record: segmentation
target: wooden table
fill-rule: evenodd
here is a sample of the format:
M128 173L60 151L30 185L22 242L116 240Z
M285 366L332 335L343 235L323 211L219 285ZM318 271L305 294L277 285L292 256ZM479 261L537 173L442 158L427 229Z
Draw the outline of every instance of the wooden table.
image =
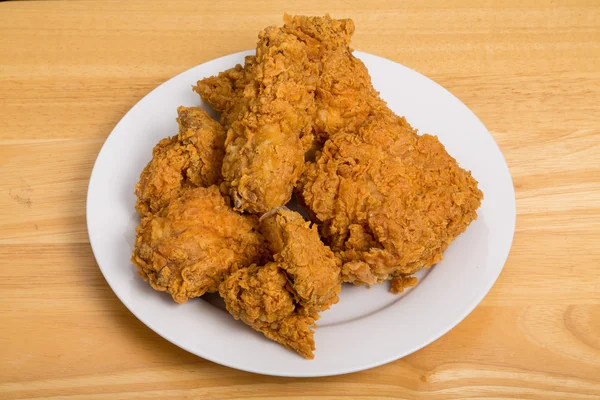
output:
M400 2L355 0L348 3L306 0L290 2L196 1L154 2L146 0L126 2L80 1L0 2L0 399L35 398L72 399L175 399L346 398L361 399L390 398L429 399L473 398L600 399L600 4L596 1L552 1L546 6L527 0L473 2L419 1ZM104 140L124 113L155 86L184 70L213 58L254 47L257 32L266 25L280 23L283 11L308 14L330 13L336 17L353 17L357 26L353 47L395 60L428 76L449 89L479 116L497 141L510 167L516 189L518 218L512 252L496 285L470 316L444 337L408 357L378 368L344 376L315 379L287 379L249 374L205 361L167 342L137 320L117 299L101 275L89 246L85 221L86 190L93 163Z

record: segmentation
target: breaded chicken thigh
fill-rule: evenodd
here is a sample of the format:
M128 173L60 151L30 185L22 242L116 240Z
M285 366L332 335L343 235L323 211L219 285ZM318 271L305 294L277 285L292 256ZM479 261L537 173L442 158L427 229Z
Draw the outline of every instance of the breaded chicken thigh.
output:
M220 284L231 271L259 262L264 250L263 238L257 230L258 222L257 217L238 214L227 203L216 186L205 188L184 189L180 196L157 213L143 218L138 230L132 260L136 266L140 275L156 290L168 292L177 303L185 303L189 298L198 297L208 292L217 292Z
M393 287L396 292L416 282L405 278L420 269L428 267L442 260L442 253L456 236L463 232L474 218L483 196L470 173L462 169L435 136L419 135L403 118L395 116L391 111L382 110L369 118L355 131L341 130L329 138L316 162L309 164L301 180L300 191L304 201L322 225L322 233L332 248L341 256L343 263L342 274L345 281L357 284L373 284L398 277Z

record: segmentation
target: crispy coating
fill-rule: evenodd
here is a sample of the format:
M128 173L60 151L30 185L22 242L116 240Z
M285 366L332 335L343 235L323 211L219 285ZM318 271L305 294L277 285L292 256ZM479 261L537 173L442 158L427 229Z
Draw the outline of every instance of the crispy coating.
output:
M314 133L320 145L330 135L349 125L354 129L366 119L374 107L385 105L372 86L370 77L364 64L352 54L349 43L355 28L353 21L349 19L333 19L328 15L321 17L295 16L291 17L286 15L284 28L308 43L313 60L320 66L316 85L314 114L312 120ZM248 56L243 67L239 65L216 76L199 81L195 89L213 108L221 113L221 121L227 129L233 121L243 116L243 110L248 107L248 99L256 96L258 90L254 78L256 74L256 57Z
M241 269L230 275L220 286L220 294L224 299L227 309L235 319L240 319L254 329L262 333L267 337L298 353L308 359L314 358L313 352L315 348L312 330L319 315L304 313L296 304L293 296L287 289L287 275L276 263L270 263L264 266L251 265L250 267Z
M350 20L332 20L327 16L322 18L296 17L294 18L304 31L313 26L329 25L342 24L343 29L335 30L335 35L330 35L327 41L329 45L321 54L321 69L316 91L315 101L316 111L313 121L314 132L319 146L330 136L343 129L348 132L354 132L377 109L385 108L385 103L371 84L371 79L367 69L361 61L352 55L352 50L349 46L351 37L354 32L354 23ZM320 21L315 25L315 20Z
M295 184L303 169L304 157L304 146L300 138L304 137L311 141L311 116L313 112L317 67L309 58L306 44L293 35L278 28L270 27L259 33L254 79L244 87L243 96L234 96L229 109L224 111L223 121L228 127L225 156L222 171L225 180L224 191L232 197L236 209L256 213L263 213L288 202ZM197 84L200 91L211 83L202 81ZM219 103L214 99L212 104Z
M325 246L320 239L316 225L311 228L310 223L305 221L299 213L281 208L265 218L261 222L260 229L268 244L270 250L279 266L287 273L290 289L295 296L296 300L308 314L323 311L339 301L338 295L341 290L341 261L334 254L329 247Z
M256 217L241 215L232 210L220 193L217 186L205 188L184 189L180 197L171 201L168 205L157 213L143 218L138 230L132 260L136 266L140 275L156 290L168 292L177 303L184 303L190 298L197 297L209 292L216 292L220 283L233 270L247 266L259 260L264 249L263 238L257 231L258 223Z
M407 288L416 286L418 282L417 278L413 276L398 276L393 278L392 278L391 282L390 291L395 294L402 293Z
M256 98L259 90L258 82L256 79L256 56L247 56L243 67L239 64L232 68L220 73L216 76L206 78L198 82L194 89L214 110L219 112L221 116L221 123L227 131L235 121L243 119L244 113L248 111L250 106L250 100Z
M353 56L349 46L337 47L333 50L326 53L322 63L323 67L321 73L316 94L316 107L317 111L314 121L314 129L321 142L343 129L349 132L355 131L372 113L377 108L385 107L385 102L379 98L377 91L373 88L368 70L360 60Z
M321 59L332 47L346 45L354 28L351 20L334 20L330 18L286 17L284 27L268 27L260 33L255 57L247 57L245 67L238 66L219 75L199 81L195 89L209 104L222 113L221 121L228 129L225 155L222 172L225 180L223 190L232 196L236 209L262 214L289 201L294 186L303 170L305 152L312 147L313 118L315 114L315 91L318 83Z
M315 347L311 328L316 327L315 322L318 318L318 312L325 310L338 301L338 294L341 289L341 262L328 247L320 241L316 227L311 228L298 213L283 209L278 209L265 217L261 222L260 228L275 261L262 266L253 265L235 272L220 285L220 294L224 299L228 310L236 319L240 319L269 338L278 342L312 360Z
M205 111L198 107L182 107L178 108L179 133L176 137L163 139L154 147L152 159L144 169L135 190L138 200L136 206L138 213L143 216L157 212L168 204L172 199L176 198L183 187L208 186L221 183L221 168L224 152L225 131L220 124L212 119Z
M422 268L431 266L441 260L443 252L454 238L465 230L469 223L475 219L482 195L470 173L460 168L436 137L428 135L419 136L405 120L385 108L368 117L357 131L341 130L328 139L317 162L309 164L301 182L301 193L304 201L322 224L322 232L334 250L339 253L343 261L342 274L345 281L357 284L374 284L399 276L407 276Z

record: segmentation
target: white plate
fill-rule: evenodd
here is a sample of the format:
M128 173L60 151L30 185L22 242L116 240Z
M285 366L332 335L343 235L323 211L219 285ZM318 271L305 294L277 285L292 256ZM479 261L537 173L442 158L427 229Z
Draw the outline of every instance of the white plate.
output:
M443 261L428 271L421 271L419 285L402 296L390 294L386 284L369 289L346 285L341 294L340 302L322 315L315 336L317 349L314 360L308 361L257 333L208 301L198 298L178 306L168 295L154 291L140 278L130 260L138 218L134 208L135 200L133 189L143 168L150 159L153 146L162 138L177 133L176 110L179 105L200 105L200 99L190 88L198 79L214 75L243 61L252 51L226 56L195 67L165 82L142 99L124 116L107 139L97 158L90 180L87 202L87 222L90 241L99 266L112 289L133 314L154 331L176 345L203 358L238 369L270 375L306 377L342 374L366 369L387 363L412 353L440 337L464 319L484 297L499 275L510 250L515 224L515 199L511 176L501 153L489 132L471 111L447 90L415 71L386 59L360 52L353 53L368 66L375 87L396 113L404 116L419 132L437 135L448 151L464 168L471 170L485 196L477 219L445 252Z

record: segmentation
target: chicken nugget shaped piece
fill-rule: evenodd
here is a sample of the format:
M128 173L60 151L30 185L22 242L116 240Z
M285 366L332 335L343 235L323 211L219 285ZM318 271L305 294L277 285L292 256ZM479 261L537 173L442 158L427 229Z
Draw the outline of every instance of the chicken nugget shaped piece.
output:
M241 320L254 329L262 333L268 338L275 341L296 352L308 359L314 358L313 352L315 349L313 329L318 318L316 314L308 315L300 311L294 300L294 296L287 290L287 276L277 263L269 263L264 266L253 265L238 270L229 276L221 285L219 291L225 302L227 309L236 320Z
M202 109L198 107L182 107L178 107L179 132L177 136L161 140L153 150L153 157L144 169L136 186L135 191L138 200L136 206L138 213L143 216L157 212L178 196L181 189L185 187L208 186L220 183L222 178L221 169L224 153L225 131L219 123L215 121Z
M341 290L341 261L320 239L316 225L311 226L299 213L284 208L280 208L263 217L261 221L260 229L268 244L270 250L279 266L286 272L291 290L295 295L297 301L307 313L324 311L339 300L338 295Z
M208 292L216 292L221 282L232 270L245 267L259 260L264 250L263 238L258 231L258 221L256 217L241 215L234 211L225 200L215 185L208 188L185 189L179 198L175 199L157 213L143 218L141 224L137 229L137 236L131 260L136 266L140 275L155 289L169 293L177 303L185 303L189 298L198 297Z

